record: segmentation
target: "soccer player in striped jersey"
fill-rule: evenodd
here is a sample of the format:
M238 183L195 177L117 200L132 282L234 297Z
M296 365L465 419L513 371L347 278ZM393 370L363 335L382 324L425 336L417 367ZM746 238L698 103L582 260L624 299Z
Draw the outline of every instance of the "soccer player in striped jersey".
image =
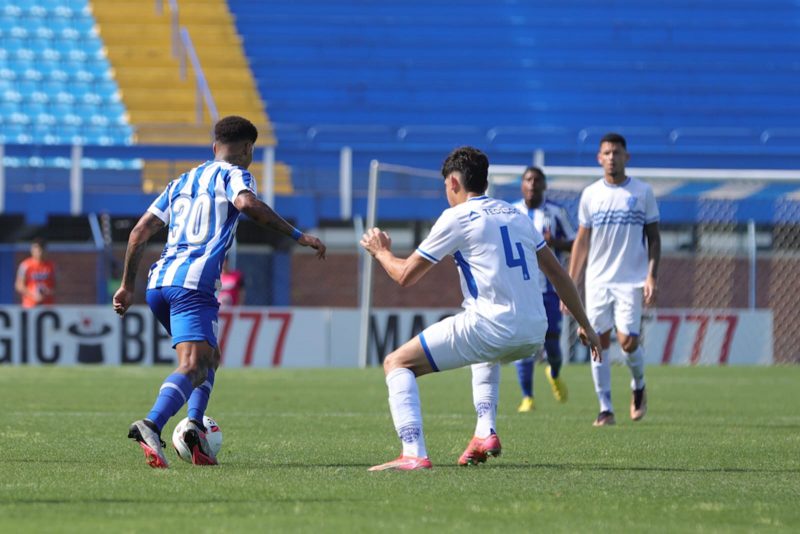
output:
M523 198L513 205L533 221L534 226L543 237L561 264L564 252L569 252L576 234L563 207L545 198L546 178L541 168L530 166L523 173L521 187ZM554 287L542 273L541 278L542 290L548 325L544 343L544 348L548 363L546 375L554 397L561 402L566 402L568 393L566 385L560 374L563 359L560 343L563 316L560 307L560 301ZM523 398L518 408L518 412L528 412L534 409L534 390L533 383L535 364L538 353L516 362L519 383L523 394Z
M193 463L197 465L216 465L217 461L206 440L203 417L213 386L220 359L217 343L218 302L214 294L220 283L220 273L225 256L234 239L240 211L265 228L293 237L299 244L316 249L318 258L324 259L326 247L317 237L300 232L255 196L255 179L248 171L258 133L254 125L243 117L229 116L219 120L214 129L213 161L208 161L173 180L152 204L131 232L126 253L122 283L112 299L116 313L123 315L132 303L138 266L148 240L164 226L168 226L168 239L160 258L149 270L146 299L153 313L170 334L178 357L178 367L164 380L152 409L145 418L131 424L128 437L137 441L143 450L148 464L155 468L167 468L168 463L164 455L161 434L164 424L187 402L190 422L183 438L192 454Z
M572 249L569 272L576 284L586 264L586 309L593 327L601 334L604 356L600 362L592 362L592 374L600 409L593 426L612 425L616 423L611 397L610 365L607 356L610 340L611 329L615 327L618 340L632 376L630 414L634 421L642 420L647 410L647 397L645 388L643 348L639 344L643 304L650 306L656 304L658 267L660 258L659 212L652 188L646 183L626 175L625 168L630 158L625 138L617 133L608 133L601 139L597 159L604 171L604 177L583 189L579 205L579 229Z
M390 409L395 428L402 443L402 455L395 460L372 467L370 471L431 469L424 439L417 379L425 374L472 365L473 403L477 414L476 432L458 461L459 465L475 465L501 453L501 446L495 430L501 363L517 360L536 351L543 341L547 325L539 280L539 269L545 273L582 327L581 336L591 347L594 357L600 357L599 338L589 324L576 288L529 219L510 204L484 195L488 185L488 158L476 148L462 147L453 151L444 162L442 172L447 199L451 207L443 212L417 250L405 259L393 255L389 235L373 227L362 236L361 244L378 262L392 279L403 286L414 284L445 256L452 256L459 267L464 310L429 327L386 357L384 364Z

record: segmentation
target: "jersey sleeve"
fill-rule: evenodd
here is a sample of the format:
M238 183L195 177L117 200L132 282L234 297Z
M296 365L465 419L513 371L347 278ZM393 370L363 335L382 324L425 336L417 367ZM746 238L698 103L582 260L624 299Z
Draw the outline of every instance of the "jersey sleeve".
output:
M238 167L234 167L229 172L226 179L226 198L232 203L239 194L244 191L249 191L256 195L256 183L254 178L250 172L244 169Z
M459 247L462 233L454 213L451 208L450 210L445 210L433 226L429 234L420 244L416 250L416 252L431 262L435 264L442 260L445 257L454 253Z
M645 223L648 224L660 221L660 215L657 203L653 191L651 187L647 187L646 191L645 202Z
M165 189L154 201L149 207L147 211L157 217L166 224L169 224L170 220L170 212L169 208L170 200L170 191L172 186L171 182Z
M578 215L578 219L579 225L588 228L592 228L592 222L589 203L589 199L587 193L588 188L582 192L579 203Z
M547 245L546 241L542 234L536 227L533 221L525 216L526 219L529 224L533 243L534 243L534 251L537 252L542 248Z

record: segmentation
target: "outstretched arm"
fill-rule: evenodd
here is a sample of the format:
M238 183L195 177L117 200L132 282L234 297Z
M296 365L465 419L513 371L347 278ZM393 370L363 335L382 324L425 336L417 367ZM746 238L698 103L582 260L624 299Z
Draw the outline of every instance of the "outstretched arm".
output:
M121 285L113 297L112 302L115 312L123 316L132 303L133 295L135 288L135 282L139 264L146 245L150 238L166 225L159 217L147 211L141 218L130 233L124 263L124 270Z
M260 200L250 191L242 191L234 200L234 206L241 212L249 217L258 224L277 232L296 239L300 245L314 248L317 252L317 257L324 260L326 252L326 247L320 239L313 235L300 232L290 224L265 203Z
M576 287L572 279L561 265L548 247L542 247L537 253L537 259L541 270L553 285L561 300L580 326L579 333L582 342L590 347L593 359L601 362L601 344L600 339L590 324Z
M648 273L643 290L644 302L648 306L656 304L658 293L657 281L661 250L661 241L658 223L656 222L645 225L644 229L648 245Z
M370 228L363 236L360 243L378 262L392 279L403 287L413 285L427 273L434 264L415 252L405 259L395 256L391 250L391 239L386 232L382 231L378 228Z

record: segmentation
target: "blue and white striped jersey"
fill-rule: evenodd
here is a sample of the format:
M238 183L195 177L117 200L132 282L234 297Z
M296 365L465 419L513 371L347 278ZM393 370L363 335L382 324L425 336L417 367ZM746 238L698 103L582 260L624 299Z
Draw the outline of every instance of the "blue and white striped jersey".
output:
M233 201L240 192L247 190L255 193L255 180L247 170L223 161L208 161L172 181L147 210L168 224L168 238L159 260L150 267L147 289L169 286L177 286L213 294L218 289L221 267L227 251L233 242L238 222L239 211L233 206Z
M541 205L536 208L528 208L523 198L513 204L518 210L530 218L538 232L544 236L549 234L556 239L573 241L577 235L570 221L566 209L562 206L545 198ZM555 293L555 289L542 272L540 280L543 293ZM563 252L553 249L554 256L563 264Z

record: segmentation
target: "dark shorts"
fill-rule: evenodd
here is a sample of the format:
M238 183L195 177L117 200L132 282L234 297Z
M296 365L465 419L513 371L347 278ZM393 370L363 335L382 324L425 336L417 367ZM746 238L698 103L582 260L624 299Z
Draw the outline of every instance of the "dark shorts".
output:
M560 335L562 327L562 322L563 316L560 310L560 300L558 296L555 292L547 292L543 294L543 300L548 322L547 334L556 334Z
M214 296L206 293L180 287L168 286L163 288L149 289L146 293L146 300L154 315L172 337L173 347L180 343L190 341L205 341L213 347L217 347L218 315L219 304Z

